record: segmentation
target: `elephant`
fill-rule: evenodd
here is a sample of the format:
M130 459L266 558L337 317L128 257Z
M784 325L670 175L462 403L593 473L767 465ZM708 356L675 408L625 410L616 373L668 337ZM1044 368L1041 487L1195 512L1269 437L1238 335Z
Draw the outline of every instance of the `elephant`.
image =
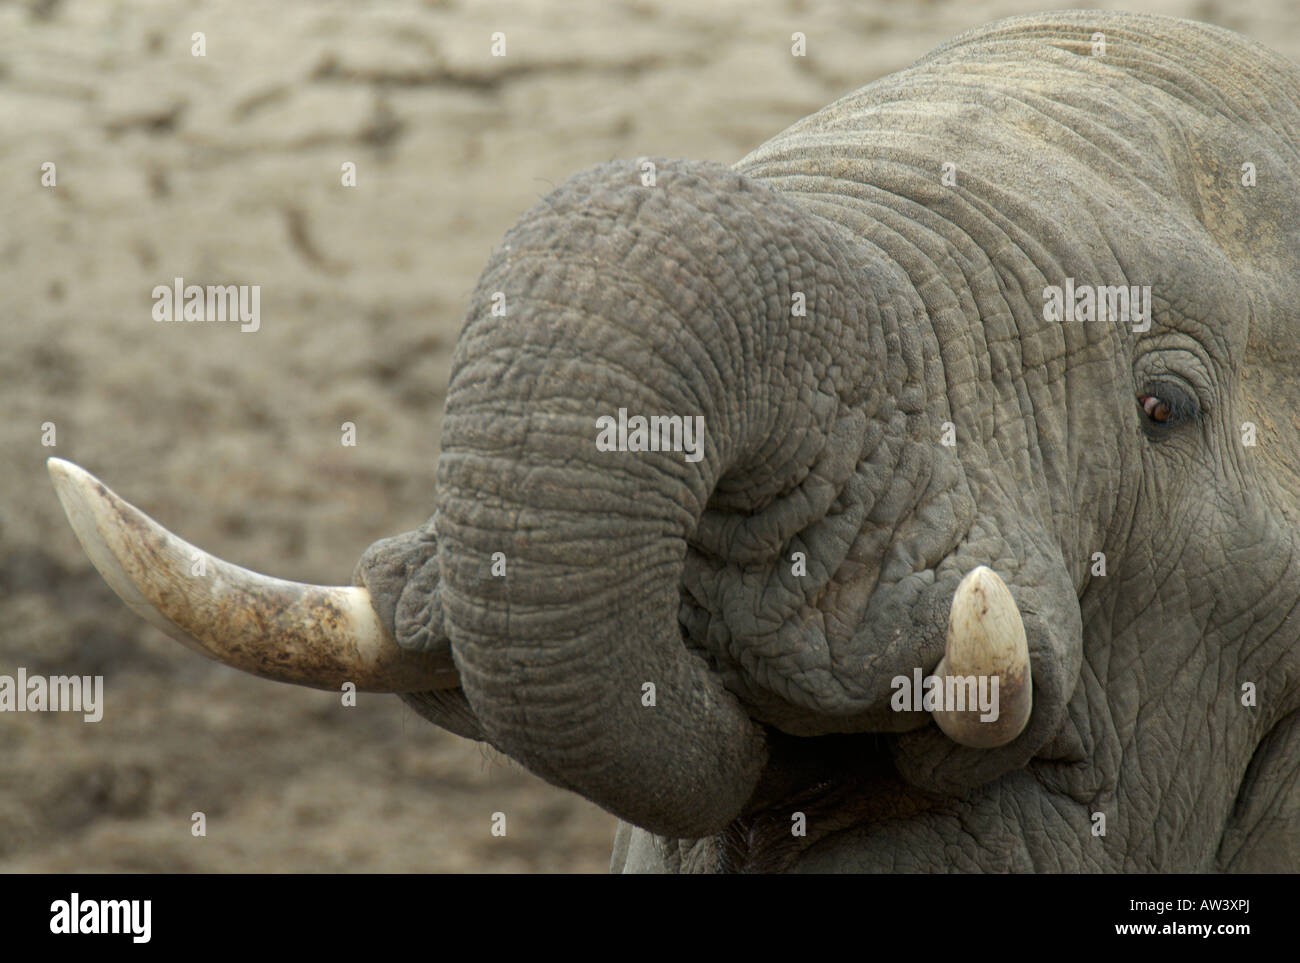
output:
M1284 58L1225 29L1161 16L1073 11L1002 20L956 37L908 68L863 87L793 125L733 165L656 157L604 162L569 179L526 212L491 255L472 295L452 363L430 521L368 548L347 586L311 586L274 579L210 557L202 578L190 574L191 547L69 461L48 463L62 504L92 562L133 609L199 653L265 677L324 688L395 692L427 720L486 744L619 817L611 869L652 872L1197 872L1296 870L1300 859L1300 391L1293 373L1300 361L1300 71Z

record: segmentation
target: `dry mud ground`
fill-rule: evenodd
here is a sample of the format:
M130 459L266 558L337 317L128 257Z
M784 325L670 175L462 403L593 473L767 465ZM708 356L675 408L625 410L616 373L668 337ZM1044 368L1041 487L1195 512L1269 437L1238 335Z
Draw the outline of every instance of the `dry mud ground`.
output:
M610 158L653 154L733 161L801 116L981 22L1056 5L1037 2L607 2L138 2L37 0L0 8L0 674L104 674L107 701L101 723L57 713L0 714L0 871L605 871L615 820L578 797L550 787L502 757L423 722L393 696L365 696L345 710L337 695L269 683L199 660L126 610L91 568L64 520L42 464L51 453L80 462L171 528L217 555L284 578L343 583L371 540L418 526L429 512L448 362L468 294L493 244L536 198L573 172ZM261 284L262 329L154 323L150 290L178 275L193 283ZM1217 22L1300 59L1300 11L1292 1L1206 2L1145 4L1148 9ZM506 32L507 57L488 56L491 32ZM791 32L807 33L808 57L790 57ZM357 164L358 187L340 187L340 164ZM341 422L357 424L357 447L340 445ZM190 815L207 814L207 837L191 836ZM56 187L40 186L41 164L56 163ZM492 813L507 814L507 836L490 835ZM191 56L193 32L206 34L206 57ZM41 446L43 423L54 422L56 448Z

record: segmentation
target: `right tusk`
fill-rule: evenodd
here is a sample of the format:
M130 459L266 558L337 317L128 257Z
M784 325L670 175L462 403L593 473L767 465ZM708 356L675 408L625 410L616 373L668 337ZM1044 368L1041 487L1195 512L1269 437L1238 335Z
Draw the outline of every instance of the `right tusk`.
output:
M1023 621L1010 591L996 572L985 566L978 566L966 575L959 584L951 605L945 655L934 674L945 682L949 676L998 678L998 715L995 721L981 721L981 710L954 711L949 708L932 710L934 721L955 743L974 748L995 748L1009 743L1024 730L1032 709L1032 675Z
M46 462L66 515L89 558L110 586L135 612L190 649L222 663L270 680L336 690L349 681L360 691L407 692L459 687L459 677L449 654L408 653L400 648L380 622L365 588L350 586L318 586L265 576L210 556L166 530L79 466L57 457Z

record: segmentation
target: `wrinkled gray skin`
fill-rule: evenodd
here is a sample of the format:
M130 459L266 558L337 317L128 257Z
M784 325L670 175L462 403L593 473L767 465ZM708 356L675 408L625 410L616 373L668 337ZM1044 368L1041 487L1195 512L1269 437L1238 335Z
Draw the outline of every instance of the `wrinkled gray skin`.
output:
M1004 21L955 39L909 69L866 87L795 125L734 166L658 159L657 186L643 187L636 162L607 163L572 178L521 218L482 272L457 349L447 402L435 515L425 530L375 544L356 574L403 647L451 648L464 688L404 697L430 720L496 748L621 817L612 866L622 870L1115 871L1296 870L1300 865L1300 560L1300 424L1297 420L1300 75L1288 61L1219 28L1148 16L1070 12ZM939 663L949 603L960 576L983 563L1003 576L1025 617L1036 697L1027 730L1001 749L958 747L923 714L890 711L890 678ZM1042 289L1069 276L1081 284L1152 285L1155 321L1145 334L1117 322L1045 322ZM595 419L616 412L705 416L707 454L597 452ZM1139 394L1197 409L1183 423L1156 423L1137 405ZM505 553L507 577L491 576L492 553ZM792 293L806 294L807 316L791 316ZM807 837L792 836L792 813L805 813ZM1245 421L1258 425L1258 445L1242 445ZM1241 185L1244 162L1257 167L1258 186ZM944 163L955 164L957 187L939 183ZM492 316L492 293L503 292L508 315ZM807 575L792 575L793 553L806 553ZM656 684L656 706L642 705L643 682ZM1106 34L1105 57L1090 53L1095 31ZM940 444L945 421L955 426L956 445Z

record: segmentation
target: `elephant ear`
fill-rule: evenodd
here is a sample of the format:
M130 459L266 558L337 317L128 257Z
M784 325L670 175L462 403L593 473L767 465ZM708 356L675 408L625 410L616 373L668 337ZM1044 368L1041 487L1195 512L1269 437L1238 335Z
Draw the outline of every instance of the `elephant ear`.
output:
M1250 320L1237 378L1240 395L1239 419L1225 427L1231 434L1229 440L1244 453L1274 497L1268 498L1279 506L1294 537L1300 543L1300 375L1300 319L1294 307L1300 303L1300 266L1296 260L1300 247L1300 203L1292 196L1265 194L1266 206L1251 205L1250 216L1258 216L1240 250L1227 249L1230 257L1250 258L1256 266L1243 281L1243 288L1252 292L1248 307Z
M1222 335L1240 361L1236 372L1240 405L1235 423L1226 425L1230 440L1257 469L1264 483L1275 490L1292 532L1300 536L1300 373L1300 319L1295 306L1300 303L1300 187L1291 171L1300 166L1300 144L1265 144L1258 134L1238 147L1234 157L1248 157L1259 167L1258 184L1243 187L1234 176L1212 184L1199 183L1199 216L1208 233L1235 269L1238 279L1232 298L1237 318L1230 319ZM1288 110L1292 126L1300 131L1300 110ZM1254 447L1248 447L1251 425L1254 429Z
M1294 64L1272 51L1230 35L1214 53L1217 63L1198 67L1199 73L1216 78L1221 113L1206 121L1202 110L1180 115L1165 149L1189 215L1203 228L1208 244L1179 271L1184 277L1199 278L1197 300L1217 305L1225 313L1214 322L1214 336L1227 344L1239 393L1227 439L1280 490L1293 531L1300 532L1300 359L1300 200L1300 86ZM1256 426L1256 447L1244 448L1245 422Z
M1294 373L1300 370L1300 351L1283 361L1271 356L1266 360L1252 350L1240 374L1243 416L1240 424L1228 426L1236 444L1245 446L1253 439L1255 447L1246 449L1255 464L1261 481L1272 490L1273 498L1292 532L1300 537L1300 382Z
M1294 764L1300 757L1300 710L1290 714L1271 730L1255 752L1242 783L1217 856L1219 872L1281 873L1295 871L1296 854L1300 852L1300 768Z

